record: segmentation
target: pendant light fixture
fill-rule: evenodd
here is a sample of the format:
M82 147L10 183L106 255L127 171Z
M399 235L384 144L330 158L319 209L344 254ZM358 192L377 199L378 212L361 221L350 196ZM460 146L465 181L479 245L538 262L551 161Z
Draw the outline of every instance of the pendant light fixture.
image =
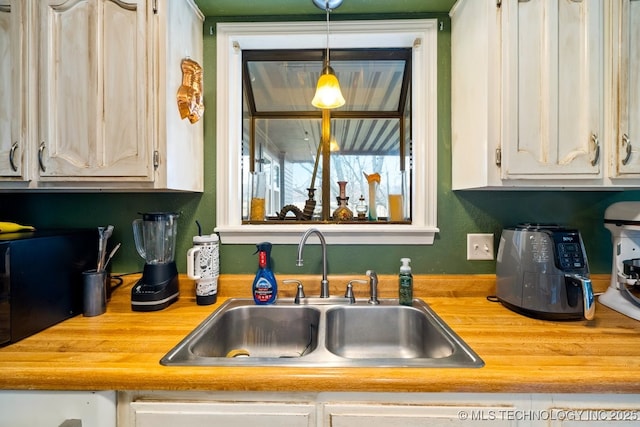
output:
M326 52L325 61L321 75L318 81L315 95L311 103L315 107L323 109L331 109L340 107L345 104L345 100L341 92L339 82L334 71L330 66L329 49L329 19L330 11L340 6L343 0L312 0L315 5L319 8L325 10L326 14L327 29Z

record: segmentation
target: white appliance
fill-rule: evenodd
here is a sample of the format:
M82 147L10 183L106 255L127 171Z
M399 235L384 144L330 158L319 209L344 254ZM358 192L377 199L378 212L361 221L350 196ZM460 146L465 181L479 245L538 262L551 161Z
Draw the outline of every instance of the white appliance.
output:
M604 217L604 225L611 233L613 248L611 280L607 291L599 297L599 303L637 320L640 320L640 298L634 296L633 292L640 290L640 202L629 202L614 203L606 209Z

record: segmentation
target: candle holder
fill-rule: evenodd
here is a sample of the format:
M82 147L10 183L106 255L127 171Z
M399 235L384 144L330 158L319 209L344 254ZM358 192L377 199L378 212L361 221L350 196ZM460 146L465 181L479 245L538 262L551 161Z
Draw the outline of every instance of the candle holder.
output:
M302 220L311 220L316 206L316 202L314 198L316 188L307 188L308 194L308 199L306 200L304 208L302 214Z

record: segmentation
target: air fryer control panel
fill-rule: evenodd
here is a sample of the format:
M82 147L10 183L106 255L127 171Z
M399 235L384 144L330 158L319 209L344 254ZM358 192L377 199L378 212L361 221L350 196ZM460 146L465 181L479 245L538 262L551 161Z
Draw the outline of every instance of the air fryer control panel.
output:
M554 240L556 259L556 266L563 270L575 270L584 269L586 265L582 248L582 243L578 232L571 231L555 231L552 235Z

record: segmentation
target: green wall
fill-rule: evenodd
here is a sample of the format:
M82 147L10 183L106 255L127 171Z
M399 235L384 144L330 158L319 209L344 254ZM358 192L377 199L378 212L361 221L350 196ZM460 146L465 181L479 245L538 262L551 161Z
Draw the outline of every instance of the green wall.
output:
M621 200L640 200L640 191L601 191L597 192L543 191L451 191L450 73L450 24L447 15L413 15L414 18L439 18L445 21L444 31L438 33L438 118L438 225L440 231L433 246L355 246L335 245L328 248L329 274L356 274L372 268L382 274L398 272L400 257L412 257L413 273L492 273L496 270L494 261L466 261L466 233L493 232L497 242L502 228L521 222L551 222L578 228L583 235L592 273L606 273L610 271L611 253L610 236L602 224L604 210L612 203ZM210 233L216 225L215 188L216 182L215 159L216 86L215 77L215 36L209 35L210 26L215 26L215 20L209 17L204 25L205 131L205 192L201 194L154 193L8 193L0 194L0 219L32 224L40 228L76 227L94 227L110 224L116 226L111 242L122 242L122 248L112 263L115 272L132 272L141 270L143 262L134 249L131 221L145 211L180 211L177 252L178 269L184 273L186 267L185 254L197 229L194 221L199 220L205 233ZM296 245L276 245L272 254L275 273L318 273L320 269L319 247L315 244L305 249L305 267L295 267ZM225 245L223 240L221 251L221 269L223 273L254 273L257 263L253 245ZM243 22L252 18L224 19ZM407 16L387 16L384 18L407 18ZM286 18L304 20L308 17ZM355 19L343 15L340 19ZM263 21L270 18L259 17Z

